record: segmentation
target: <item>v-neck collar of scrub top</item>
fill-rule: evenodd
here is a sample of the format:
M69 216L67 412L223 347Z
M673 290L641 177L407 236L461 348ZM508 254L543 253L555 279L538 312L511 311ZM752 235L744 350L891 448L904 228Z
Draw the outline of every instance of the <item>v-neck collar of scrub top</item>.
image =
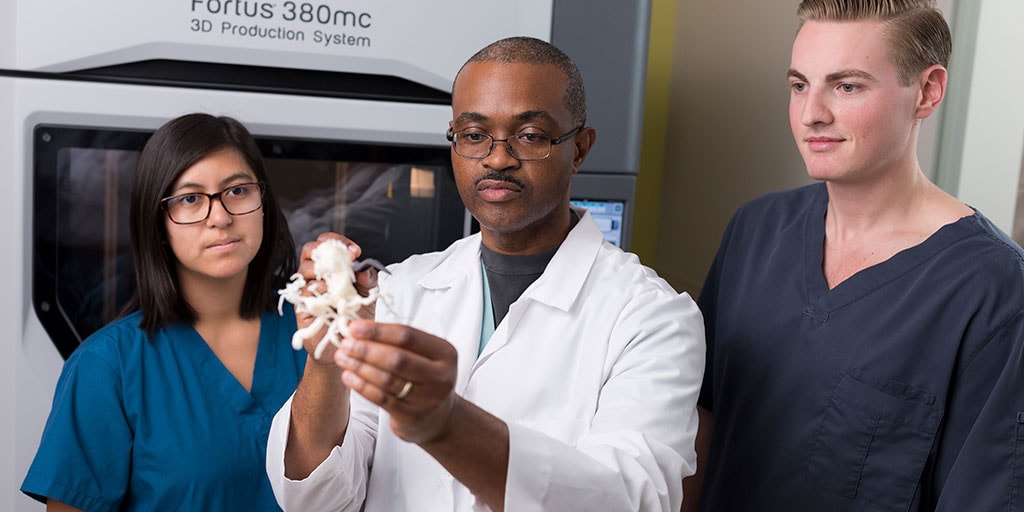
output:
M261 315L260 332L250 391L246 391L242 385L220 360L202 337L192 326L176 324L167 328L170 338L180 340L180 348L197 368L204 387L223 399L224 403L247 419L261 422L268 422L275 412L267 401L272 394L277 352L273 337L275 329L271 328L266 317L270 312L265 312Z
M958 241L978 233L978 212L946 225L919 244L901 251L884 261L859 271L830 290L824 275L823 267L825 232L825 218L828 202L828 192L824 183L819 183L805 219L804 234L805 238L804 267L804 280L809 304L805 309L805 314L821 322L827 322L829 314L866 296L888 284Z

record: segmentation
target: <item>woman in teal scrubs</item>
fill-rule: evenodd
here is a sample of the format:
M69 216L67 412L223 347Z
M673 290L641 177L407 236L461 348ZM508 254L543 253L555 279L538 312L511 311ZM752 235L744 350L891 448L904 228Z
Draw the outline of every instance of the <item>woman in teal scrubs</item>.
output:
M297 385L306 359L305 352L292 350L290 340L296 326L292 309L279 316L275 292L297 267L295 248L285 219L269 186L260 154L250 133L236 119L191 113L168 122L153 134L140 155L131 197L130 230L138 287L125 315L92 335L74 352L64 366L38 452L20 490L47 504L47 510L121 511L126 510L253 511L278 510L264 469L267 438L273 416Z

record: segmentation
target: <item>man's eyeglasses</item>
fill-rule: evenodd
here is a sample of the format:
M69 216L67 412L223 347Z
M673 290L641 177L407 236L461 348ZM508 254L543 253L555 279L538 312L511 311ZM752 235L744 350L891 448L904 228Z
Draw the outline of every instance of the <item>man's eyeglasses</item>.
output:
M552 146L567 141L582 129L582 124L562 136L553 139L546 134L524 132L505 139L496 139L491 135L485 132L474 130L462 130L453 132L450 126L446 134L447 140L451 142L454 150L460 156L473 159L484 159L492 152L495 142L503 142L513 158L522 161L532 161L545 159L550 155Z
M193 224L206 220L211 212L213 199L219 199L226 212L234 216L245 215L261 208L265 187L264 183L244 183L231 186L219 192L213 194L199 193L190 193L171 196L161 200L160 205L167 213L171 221L177 224Z

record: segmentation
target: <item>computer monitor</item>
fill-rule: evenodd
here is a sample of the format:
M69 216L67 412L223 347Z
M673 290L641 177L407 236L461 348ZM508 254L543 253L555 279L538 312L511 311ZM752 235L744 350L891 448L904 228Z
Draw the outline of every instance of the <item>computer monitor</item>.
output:
M586 208L599 226L607 241L619 247L622 247L623 231L623 224L625 212L625 201L617 200L606 200L574 199L570 202L576 206Z

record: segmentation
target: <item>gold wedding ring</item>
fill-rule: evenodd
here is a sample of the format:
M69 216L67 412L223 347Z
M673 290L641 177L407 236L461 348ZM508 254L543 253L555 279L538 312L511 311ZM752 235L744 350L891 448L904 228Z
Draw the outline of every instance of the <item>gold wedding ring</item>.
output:
M395 396L397 399L402 400L406 398L410 394L413 387L413 383L411 381L407 381L401 389Z

